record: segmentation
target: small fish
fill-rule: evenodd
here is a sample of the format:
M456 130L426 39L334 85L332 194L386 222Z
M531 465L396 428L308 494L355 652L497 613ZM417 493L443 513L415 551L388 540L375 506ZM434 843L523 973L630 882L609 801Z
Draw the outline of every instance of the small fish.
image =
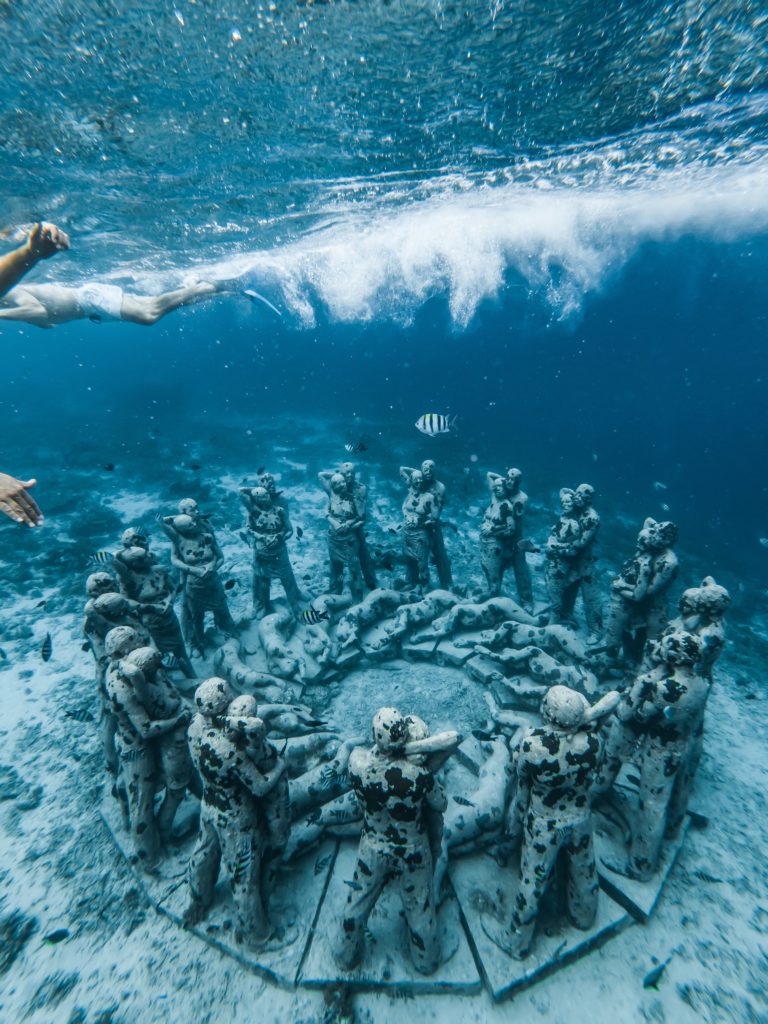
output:
M238 535L243 542L250 546L252 545L252 540L251 536L244 531L239 531Z
M658 983L671 959L671 956L652 969L643 979L643 988L646 989L652 988L658 991Z
M89 652L92 650L91 645L89 641L85 641L81 646L81 651L85 652Z
M47 599L44 599L40 601L35 605L35 608L40 608L44 607L47 603Z
M188 468L194 471L198 471L202 468L202 464L196 461L188 463Z
M162 664L167 669L175 669L180 667L179 659L172 653L167 653L162 656Z
M531 539L525 538L518 541L517 546L518 551L530 553L538 553L540 550Z
M52 655L52 648L53 650L52 639L50 633L47 633L41 648L41 657L44 662L48 662Z
M317 824L320 820L321 814L320 808L311 814L306 820L306 826Z
M224 584L224 590L232 590L236 585L237 581L234 579L228 579Z
M134 763L142 757L144 753L144 749L140 747L132 749L125 750L120 754L121 759L129 763Z
M634 785L640 787L640 777L633 775L627 775L627 780Z
M344 884L348 886L355 891L362 891L363 887L362 884L354 880L344 880Z
M0 656L3 660L7 660L7 655L4 649L0 648Z
M469 807L476 806L473 802L461 796L454 795L452 798L456 803L462 806Z
M658 491L664 491L668 489L667 485L659 481L655 481L653 484L654 489Z
M105 550L100 550L90 556L89 561L92 564L111 564L113 560L114 556L112 552Z
M237 883L243 880L246 876L250 868L253 858L252 847L250 839L244 839L241 848L236 859L233 875L233 881Z
M394 534L396 534L400 531L401 527L397 526L398 527L388 527L386 528L387 532Z
M315 863L314 868L314 875L317 876L321 874L329 865L331 860L331 854L328 854L326 857L318 859Z
M324 620L329 620L330 617L327 611L320 612L311 607L301 612L301 617L304 622L309 625L315 625Z
M103 469L108 472L112 472L116 469L115 464L114 464L110 462L103 465Z
M326 765L321 771L321 787L325 789L331 788L335 784L338 779L338 773L334 767L330 765Z
M666 503L662 503L661 502L660 507L663 512L668 513L670 510L670 506Z
M89 723L95 720L91 712L84 708L73 710L68 710L64 712L64 716L80 723Z
M768 548L768 538L766 537L762 537L758 539L761 546Z
M266 467L264 466L260 466L257 470L256 472L257 476L260 476L266 472Z
M296 526L295 531L297 539L302 540L304 531L303 530L300 526Z
M367 445L361 440L345 443L344 447L347 452L351 454L359 454L368 450Z
M456 425L457 416L447 416L442 414L430 413L421 415L415 424L416 428L421 432L429 436L434 436L438 434L447 433Z
M44 936L44 942L51 944L57 944L68 938L70 934L69 930L65 928L59 928Z
M597 453L593 452L592 453L592 458L594 462L597 462L598 461L598 457Z
M714 884L723 882L723 879L712 875L701 869L693 872L694 877L704 882Z
M687 813L690 819L692 826L697 829L702 830L707 828L709 824L709 820L706 816L694 811L688 810Z

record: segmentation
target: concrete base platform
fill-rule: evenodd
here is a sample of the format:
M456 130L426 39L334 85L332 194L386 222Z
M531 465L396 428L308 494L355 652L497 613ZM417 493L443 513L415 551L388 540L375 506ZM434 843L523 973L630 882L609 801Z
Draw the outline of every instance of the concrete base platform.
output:
M555 916L544 907L531 954L523 961L514 960L494 943L482 927L509 922L517 887L518 871L516 863L502 868L487 854L455 861L448 870L486 985L496 1001L509 997L580 958L602 944L631 923L631 917L606 894L601 893L596 921L590 930L584 931L574 928L561 915Z
M358 843L344 843L337 856L332 877L318 918L313 941L302 968L300 979L302 984L311 988L337 987L340 983L353 990L379 990L417 995L442 992L467 993L480 991L481 980L460 921L458 905L454 899L446 900L440 910L439 923L443 952L446 959L434 975L425 976L416 971L410 959L405 919L396 886L389 886L383 893L368 922L368 937L363 962L359 968L349 972L340 971L333 958L332 949L340 930L342 917L349 893L347 882L353 878Z
M319 848L298 859L279 873L272 899L270 911L277 936L259 949L250 949L235 940L236 919L229 886L223 877L218 883L213 904L203 922L188 930L206 944L228 955L255 973L284 988L294 988L301 963L311 939L318 910L332 869L337 847L335 840L326 840ZM188 901L187 866L195 841L193 837L161 863L158 874L147 875L135 867L136 879L155 908L181 927L183 913ZM113 800L105 798L101 814L117 846L130 863L132 850L130 838L123 828L118 808L112 810Z
M401 646L401 653L404 658L411 661L423 661L427 660L431 661L435 650L436 644L435 640L420 641L404 640Z

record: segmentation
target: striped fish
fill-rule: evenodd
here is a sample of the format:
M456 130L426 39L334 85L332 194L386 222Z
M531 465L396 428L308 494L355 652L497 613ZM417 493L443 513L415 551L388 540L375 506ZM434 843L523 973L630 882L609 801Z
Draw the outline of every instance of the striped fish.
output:
M100 564L111 564L114 556L112 552L105 550L100 550L90 556L89 561L90 563L95 565Z
M456 424L457 416L447 416L442 414L432 413L428 413L421 416L415 423L416 428L421 432L430 436L434 436L438 434L448 433Z
M47 633L42 645L41 652L42 661L46 662L49 661L52 655L52 639L50 633Z
M326 611L320 612L311 607L301 612L301 617L304 622L309 625L315 625L325 620L329 620L329 613Z

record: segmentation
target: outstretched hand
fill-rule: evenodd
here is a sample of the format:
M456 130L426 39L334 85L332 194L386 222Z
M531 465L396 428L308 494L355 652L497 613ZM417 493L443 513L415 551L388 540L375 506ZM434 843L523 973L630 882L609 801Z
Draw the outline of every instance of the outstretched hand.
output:
M38 222L33 226L26 243L30 254L34 260L47 259L59 251L70 249L70 241L68 235L51 222Z
M36 479L22 481L0 472L0 511L18 523L25 523L32 528L43 523L43 516L35 501L27 493L28 489L35 485Z

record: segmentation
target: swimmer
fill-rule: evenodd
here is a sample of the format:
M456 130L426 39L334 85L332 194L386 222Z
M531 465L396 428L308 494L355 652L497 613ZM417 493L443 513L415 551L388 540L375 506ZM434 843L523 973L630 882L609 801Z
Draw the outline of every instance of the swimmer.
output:
M24 243L16 249L0 258L0 296L2 296L16 285L27 272L39 261L50 257L59 251L70 249L69 237L55 225L47 222L40 222L35 224Z
M153 296L128 293L116 285L99 282L91 282L75 288L56 284L23 285L11 289L0 302L0 320L22 321L45 329L74 320L87 318L97 323L105 321L123 321L150 326L177 308L198 302L221 291L223 286L205 282L198 282L173 291Z

